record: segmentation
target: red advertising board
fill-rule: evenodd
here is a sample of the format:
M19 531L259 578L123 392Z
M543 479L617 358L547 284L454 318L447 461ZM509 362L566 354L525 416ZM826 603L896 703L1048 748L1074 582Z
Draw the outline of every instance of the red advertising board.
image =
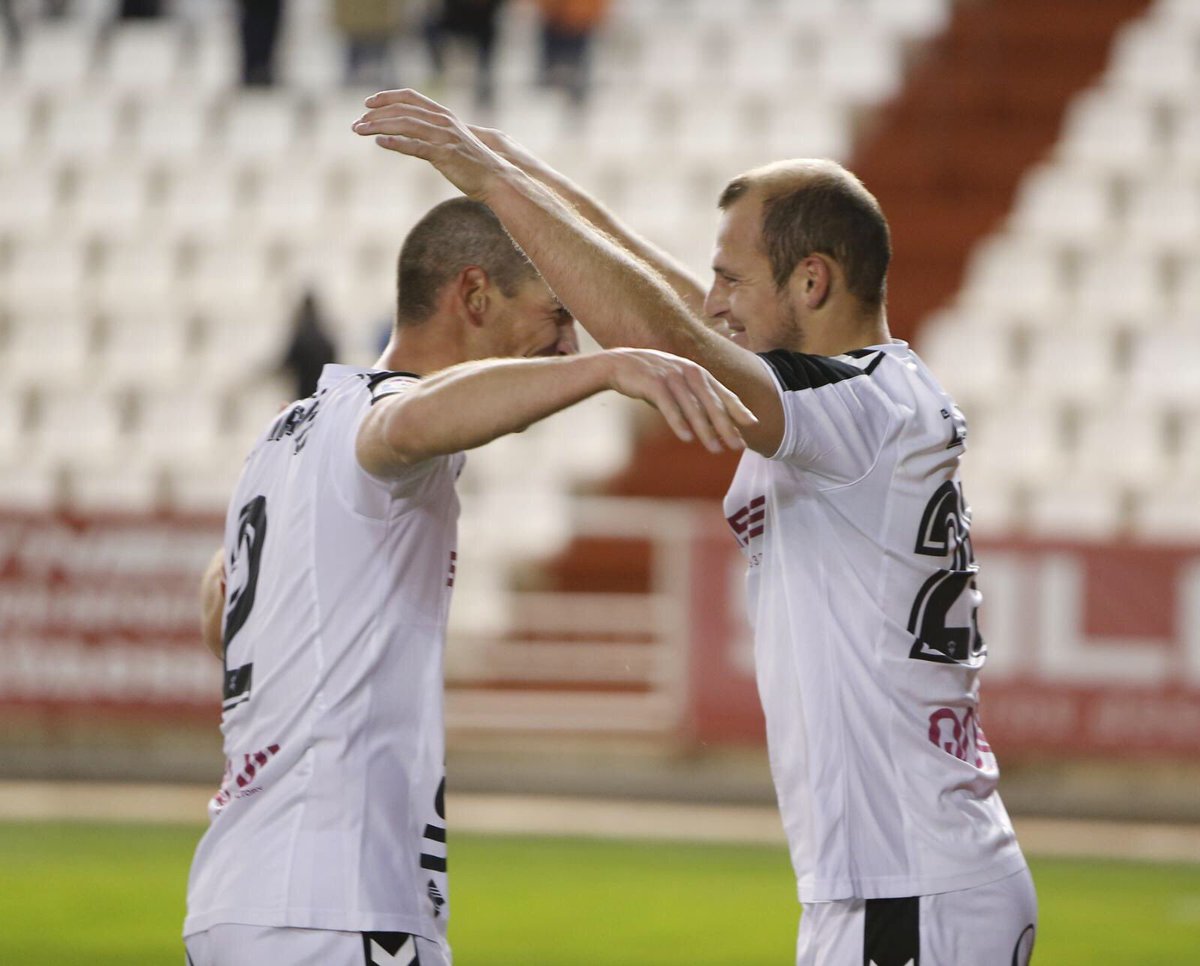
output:
M981 714L991 744L1008 755L1190 756L1200 754L1200 547L1010 541L976 544L984 600L979 623L988 647L988 661L982 676ZM762 740L763 725L754 681L752 645L741 615L740 584L745 565L733 544L716 531L696 537L693 557L697 564L691 604L694 615L689 731L698 741Z
M1012 542L977 545L984 597L979 619L989 650L983 678L982 716L990 742L1006 757L1043 754L1063 755L1190 756L1200 753L1200 548ZM79 711L100 716L148 716L159 722L216 720L221 668L198 642L197 580L220 539L220 519L171 516L82 517L0 514L0 710ZM741 594L743 562L722 521L704 511L675 536L675 558L686 562L654 598L683 594L687 599L666 612L656 647L681 654L667 664L647 658L647 666L680 668L671 681L651 672L637 693L662 689L670 715L647 718L666 735L707 743L762 741L762 724ZM473 715L501 697L508 708L521 682L506 680L503 695L488 696L482 688L459 690L459 704ZM556 706L543 700L557 685L545 663L530 688L539 714ZM580 680L565 671L560 687L566 709L581 704ZM596 724L566 718L543 723L547 730L595 729ZM585 628L561 638L576 655L588 634ZM565 619L580 622L576 597ZM632 701L627 692L610 700Z

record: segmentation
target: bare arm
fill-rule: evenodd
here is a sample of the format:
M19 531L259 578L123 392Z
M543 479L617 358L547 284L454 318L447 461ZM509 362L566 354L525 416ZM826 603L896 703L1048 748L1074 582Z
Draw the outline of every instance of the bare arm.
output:
M687 266L622 222L597 199L575 182L543 161L502 131L472 125L470 130L491 150L555 194L590 224L658 272L696 317L704 319L704 287Z
M225 590L224 553L223 548L219 548L208 565L201 580L200 592L201 608L201 626L202 638L206 647L219 659L224 658L223 633L223 615L225 603Z
M575 212L553 192L486 147L451 112L414 91L391 91L369 97L367 114L354 127L359 134L375 134L380 146L428 161L464 193L489 205L574 316L605 346L650 346L696 361L734 391L759 420L742 431L747 444L760 453L774 453L783 437L783 407L771 376L753 354L733 344L705 325L658 273Z
M681 440L699 439L713 452L742 446L740 427L753 424L754 416L704 369L686 360L650 350L613 350L594 354L546 359L494 359L466 363L438 372L407 392L384 398L371 409L360 428L355 445L359 462L367 471L383 477L396 475L405 467L431 457L476 447L503 435L514 432L607 388L655 405Z

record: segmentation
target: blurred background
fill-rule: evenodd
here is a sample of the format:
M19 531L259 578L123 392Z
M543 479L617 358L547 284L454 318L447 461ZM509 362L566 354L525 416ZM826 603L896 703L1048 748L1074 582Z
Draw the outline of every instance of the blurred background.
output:
M0 0L0 780L219 783L219 669L197 640L196 578L220 539L225 502L251 439L324 359L369 365L390 325L395 252L410 225L452 190L427 166L384 152L349 131L370 91L415 85L474 121L500 126L594 193L634 227L686 261L706 282L718 191L733 174L777 157L822 156L844 161L880 199L895 234L889 305L893 334L913 342L965 410L971 427L964 473L983 576L982 629L990 647L981 709L1014 814L1200 822L1200 146L1200 3L1195 0L361 0ZM740 592L742 566L719 509L733 463L675 443L639 408L603 397L473 453L461 481L464 508L448 664L449 778L455 789L771 805L772 798Z

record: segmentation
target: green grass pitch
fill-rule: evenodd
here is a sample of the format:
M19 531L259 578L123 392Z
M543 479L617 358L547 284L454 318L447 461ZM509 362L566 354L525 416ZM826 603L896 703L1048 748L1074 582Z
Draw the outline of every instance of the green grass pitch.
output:
M793 962L798 909L786 855L780 848L478 836L461 834L451 839L453 919L451 937L458 966L780 966ZM183 911L185 877L199 828L45 823L0 823L0 963L24 966L147 966L184 963L178 933ZM1032 865L1040 896L1041 927L1034 962L1050 966L1175 966L1200 962L1200 866L1091 861L1035 860Z

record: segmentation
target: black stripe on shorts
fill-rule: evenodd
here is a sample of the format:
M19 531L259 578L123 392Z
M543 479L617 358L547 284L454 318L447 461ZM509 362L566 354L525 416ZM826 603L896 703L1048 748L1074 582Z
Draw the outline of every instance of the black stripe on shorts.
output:
M919 897L867 899L864 920L864 943L863 966L920 966Z

